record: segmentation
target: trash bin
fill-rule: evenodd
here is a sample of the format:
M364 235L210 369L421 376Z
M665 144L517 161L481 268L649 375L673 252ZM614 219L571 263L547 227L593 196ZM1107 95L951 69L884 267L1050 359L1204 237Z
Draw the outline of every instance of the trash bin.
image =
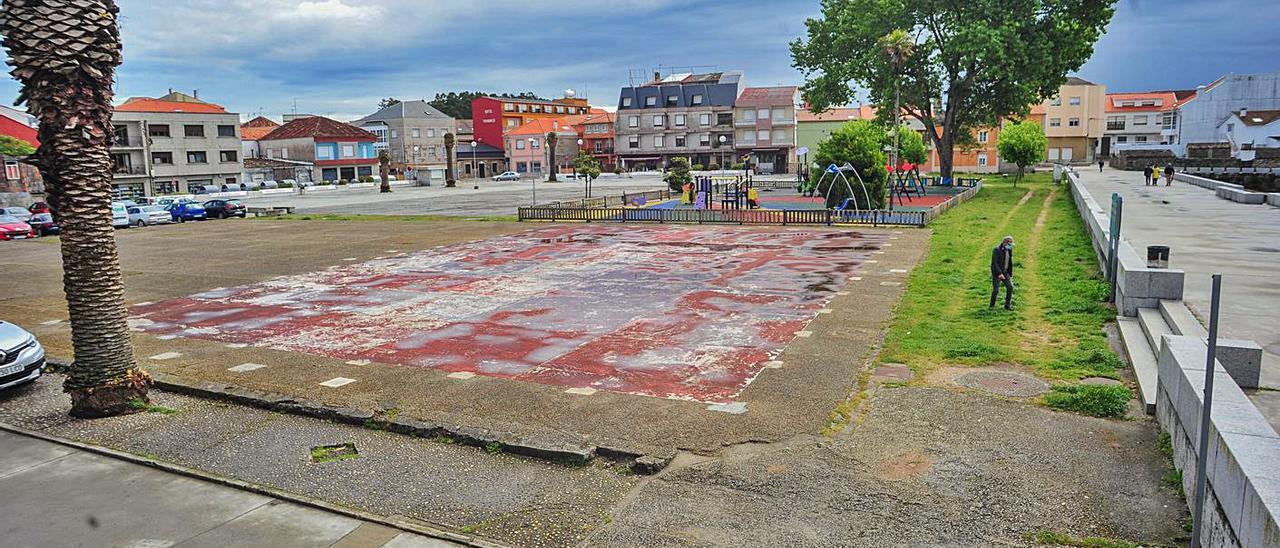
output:
M1163 269L1168 268L1170 254L1170 250L1169 246L1155 245L1147 246L1147 264L1149 268L1158 268Z

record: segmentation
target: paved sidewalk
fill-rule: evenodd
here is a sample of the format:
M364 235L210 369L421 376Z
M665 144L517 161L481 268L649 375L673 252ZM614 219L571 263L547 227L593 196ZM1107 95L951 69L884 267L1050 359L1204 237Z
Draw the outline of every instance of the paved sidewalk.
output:
M0 493L0 535L4 545L31 547L92 546L165 547L229 546L246 547L446 547L458 545L195 479L10 432L0 430Z

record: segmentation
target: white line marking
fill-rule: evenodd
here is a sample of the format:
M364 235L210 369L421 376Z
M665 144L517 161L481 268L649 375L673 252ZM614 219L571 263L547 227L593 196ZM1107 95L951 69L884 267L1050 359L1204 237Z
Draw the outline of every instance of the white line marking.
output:
M744 414L747 410L747 404L744 402L731 402L733 403L721 404L711 404L706 407L707 410L734 414Z
M145 306L153 304L155 304L151 301L142 301L144 302L139 302L134 304L134 306Z
M353 257L349 257L347 258L343 258L342 261L354 261L358 260L357 258Z
M900 286L902 282L891 282L887 281L885 282L881 282L880 285L885 286Z
M322 386L333 388L337 388L352 383L356 382L356 379L352 379L343 377L338 377L319 383Z
M765 367L773 369L779 369L783 367L784 363L781 361L776 360L773 360L765 362Z
M171 340L175 339L179 336L178 335L172 334L164 334L166 335L162 335L155 337L159 340Z
M851 293L847 291L840 291L835 294L842 296L848 295Z
M351 360L344 362L349 365L360 366L368 365L372 362L367 359L358 359L356 360Z
M247 372L267 367L267 366L263 364L251 363L245 363L227 369L230 371L239 373Z
M829 314L833 312L831 309L820 309L816 312L819 314Z
M466 380L475 377L475 374L471 372L467 372L456 372L450 373L446 376L449 378L461 380Z
M853 281L861 281L863 277L859 277L855 276L856 277L850 277L850 280Z
M909 272L905 269L890 269L889 272L892 273L904 273Z
M229 343L224 345L225 347L230 348L236 349L241 348L245 348L249 345L245 343Z
M864 262L870 264L874 264L878 263L878 260L868 260Z
M166 352L151 356L147 359L154 360L167 360L175 358L182 356L182 354L177 352Z
M41 321L41 325L48 326L57 325L63 322L63 320L59 319L52 319L54 320L49 320L42 322Z
M873 254L883 254L886 252L879 250L875 250L877 251L873 251Z
M798 331L794 334L798 337L805 338L811 337L812 333L811 331Z
M580 388L574 387L576 388L570 388L565 390L565 392L570 394L585 395L589 396L594 394L598 391L594 388L584 387Z
M387 253L398 253L402 251L398 249L397 249L389 249L384 251Z

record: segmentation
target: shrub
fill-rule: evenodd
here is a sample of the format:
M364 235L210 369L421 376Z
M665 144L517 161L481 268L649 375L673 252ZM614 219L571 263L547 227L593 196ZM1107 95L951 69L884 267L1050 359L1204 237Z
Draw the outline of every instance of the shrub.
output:
M623 173L623 169L619 166L616 166L613 171L615 175L620 175Z
M693 164L691 168L694 171L704 171L705 167L703 164Z
M350 181L346 179L341 179L336 183L339 185L345 185L349 184Z
M327 186L335 183L331 180L323 180L318 183L318 185L323 186Z
M1120 417L1125 414L1128 402L1132 396L1130 389L1124 386L1106 385L1061 385L1053 387L1051 392L1044 396L1045 403L1052 408L1098 417Z
M277 188L293 188L294 185L292 183L282 182L280 184L279 182Z
M663 177L672 191L680 191L683 185L692 181L692 177L689 170L689 164L688 159L681 157L671 159L669 170Z
M741 162L736 163L732 164L731 169L736 170L741 170L745 169L745 164Z
M708 170L712 171L716 171L720 169L720 167L718 163L710 163L707 167Z

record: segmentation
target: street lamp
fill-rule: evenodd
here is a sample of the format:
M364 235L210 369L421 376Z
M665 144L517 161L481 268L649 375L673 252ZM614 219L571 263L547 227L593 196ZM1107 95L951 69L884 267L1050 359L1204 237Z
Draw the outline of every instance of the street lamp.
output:
M533 173L532 165L530 166L531 182L532 190L533 206L537 206L536 193L536 179L538 178L538 174ZM534 148L534 145L537 143L537 139L533 137L529 137L528 141L530 149Z
M584 193L586 198L590 198L590 188L589 190L590 180L588 176L584 184ZM580 155L583 150L584 141L582 138L578 138L576 142L578 146ZM575 179L578 174L576 168L577 168L576 159L574 163L574 167Z
M721 169L721 175L724 176L724 153L723 148L727 140L726 136L722 134L718 137L718 141L720 145L721 149L721 160L722 160L720 165Z
M476 162L476 155L477 141L473 140L469 142L472 154L472 165L473 185L473 189L478 189L477 167Z

